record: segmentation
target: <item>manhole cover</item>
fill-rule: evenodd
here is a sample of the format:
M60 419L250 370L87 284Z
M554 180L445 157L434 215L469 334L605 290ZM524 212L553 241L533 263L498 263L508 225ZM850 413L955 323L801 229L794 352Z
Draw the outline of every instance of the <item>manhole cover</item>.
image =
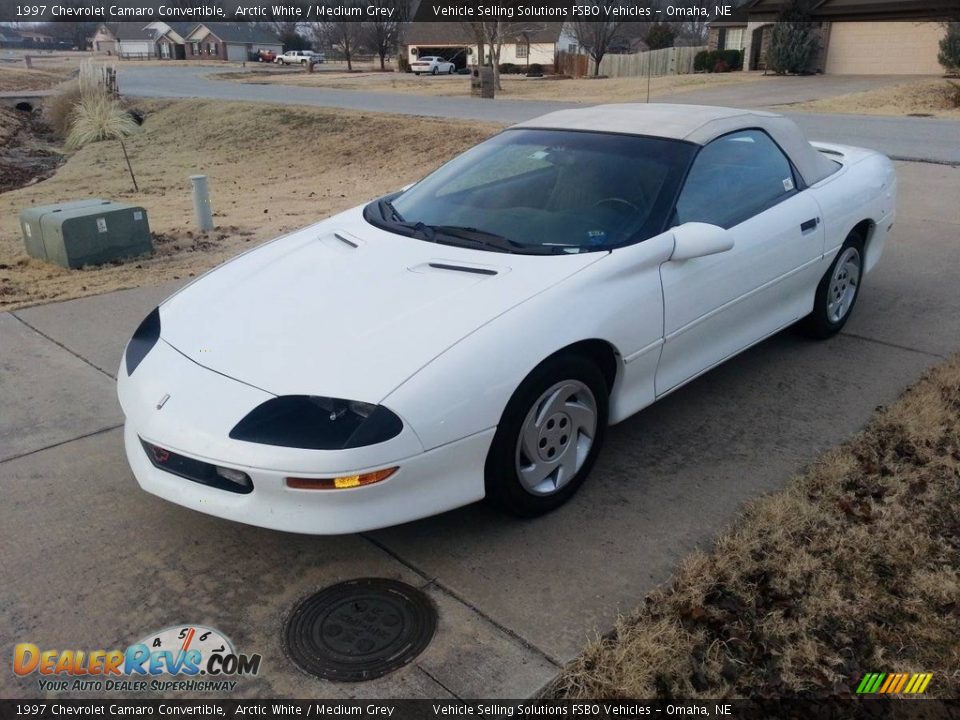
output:
M416 657L429 645L436 627L436 613L430 600L422 593L409 585L389 579L366 578L349 581L332 586L304 600L296 607L287 624L285 642L290 657L304 671L325 679L352 682L368 680L380 677L406 664Z

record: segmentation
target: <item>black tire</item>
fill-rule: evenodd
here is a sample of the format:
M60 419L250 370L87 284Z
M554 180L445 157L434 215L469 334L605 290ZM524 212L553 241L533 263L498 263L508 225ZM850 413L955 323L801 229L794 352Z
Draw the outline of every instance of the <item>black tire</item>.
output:
M451 66L448 71L447 75L452 75L454 72L454 66Z
M603 374L591 360L576 354L553 356L542 363L530 373L513 394L505 409L488 453L485 466L486 500L499 508L520 517L536 517L552 511L569 500L587 478L601 449L605 435L608 415L608 389ZM596 406L596 426L592 444L585 460L572 478L551 494L539 495L531 493L522 485L517 468L517 456L521 430L528 414L544 393L556 384L566 380L578 381L591 390Z
M439 72L438 68L436 66L432 69L431 74L433 75L437 75Z
M854 231L850 233L818 285L815 297L814 308L810 314L800 321L799 327L807 335L816 339L826 339L838 333L844 326L854 310L863 282L864 240L858 232ZM854 248L859 255L860 269L860 274L854 286L855 291L849 306L839 320L834 320L829 317L828 308L830 294L833 290L831 283L836 269L845 253L850 248Z
M419 75L422 73L418 72L413 73L417 76L421 76Z

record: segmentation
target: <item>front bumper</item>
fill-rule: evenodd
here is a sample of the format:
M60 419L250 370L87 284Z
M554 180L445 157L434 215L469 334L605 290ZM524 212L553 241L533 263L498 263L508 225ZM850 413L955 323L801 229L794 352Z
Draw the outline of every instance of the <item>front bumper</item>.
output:
M186 358L161 339L129 377L123 364L118 373L118 394L125 416L125 447L130 466L142 489L180 505L219 517L271 529L311 534L340 534L381 528L437 514L481 499L484 494L483 470L494 427L424 453L414 431L406 425L398 437L372 446L334 451L295 449L229 439L230 428L251 409L272 395L214 372ZM208 486L156 467L149 460L140 439L192 459L245 472L252 479L253 492L240 494ZM287 488L285 477L328 478L367 472L395 466L400 469L385 481L364 487L330 490L307 490Z
M483 469L494 428L421 454L393 462L401 468L385 481L365 487L335 490L300 490L288 488L284 480L289 473L244 466L224 461L204 460L246 472L252 480L253 492L238 494L200 484L154 467L147 457L133 425L128 421L125 426L125 446L129 464L142 489L172 502L210 515L270 529L309 534L340 534L366 531L398 524L437 514L482 499L484 492ZM329 477L340 473L313 473L312 477ZM371 467L356 470L362 472L378 469ZM144 438L161 445L160 439ZM171 448L182 454L189 454L178 448Z

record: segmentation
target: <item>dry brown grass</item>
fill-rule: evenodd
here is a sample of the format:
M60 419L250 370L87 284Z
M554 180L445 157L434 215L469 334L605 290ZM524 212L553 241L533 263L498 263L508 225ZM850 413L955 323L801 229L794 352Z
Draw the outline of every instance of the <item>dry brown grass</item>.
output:
M21 65L17 66L0 65L0 92L5 92L35 90L46 90L55 86L67 78L68 74L64 73L37 69L28 70Z
M311 74L293 69L287 70L253 67L250 71L210 75L212 79L230 80L256 84L278 84L302 87L318 87L375 92L393 92L432 96L457 96L466 97L470 95L470 78L466 76L416 76L411 73L356 73L316 72ZM497 96L503 99L550 100L590 103L641 101L646 98L647 78L553 79L549 77L538 79L515 76L502 76L503 89ZM763 73L747 72L720 74L693 74L651 78L651 99L670 94L726 85L758 81Z
M790 105L789 110L821 112L900 116L915 115L927 115L946 118L960 118L960 109L954 100L955 90L947 80L942 79L936 80L925 79L911 81L889 87Z
M0 91L48 90L75 75L81 61L92 54L83 52L47 52L11 50L3 50L0 65ZM27 54L31 55L32 68L27 70L22 58Z
M259 242L310 223L416 180L454 155L499 130L497 125L472 122L443 121L444 131L428 139L423 136L421 119L400 116L257 104L187 101L151 101L136 104L148 113L141 132L125 141L142 191L133 193L121 151L112 143L96 143L78 150L50 179L0 195L0 310L100 293L121 288L151 285L198 274ZM23 208L87 197L102 197L145 206L155 239L155 253L120 264L71 271L26 256L17 215ZM216 230L205 234L194 231L189 175L199 173L209 175Z
M45 99L43 106L44 117L51 128L59 138L65 139L69 131L78 104L81 98L79 82L73 81L61 85L54 94Z
M934 672L927 696L960 697L960 437L960 355L925 375L890 408L881 408L864 432L822 458L781 492L755 501L734 528L720 538L710 553L697 553L686 560L669 586L651 594L634 614L621 618L611 636L595 641L564 671L547 694L575 698L612 698L833 696L851 694L864 672Z
M169 67L174 62L169 60L125 60L110 56L90 52L70 51L45 52L31 51L15 51L3 50L3 58L0 62L0 92L9 91L13 92L52 89L60 83L75 76L80 65L85 60L90 59L97 64L112 65L120 67ZM176 61L177 66L205 66L222 67L227 64L220 61L204 61ZM32 69L27 70L22 57L27 54L31 55Z

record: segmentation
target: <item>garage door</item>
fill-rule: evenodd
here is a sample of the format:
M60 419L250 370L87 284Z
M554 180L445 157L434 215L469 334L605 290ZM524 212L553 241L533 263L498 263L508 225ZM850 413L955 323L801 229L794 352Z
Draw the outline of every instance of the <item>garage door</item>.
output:
M143 58L144 57L153 56L153 44L148 41L121 41L120 46L120 53L122 56L129 57Z
M246 45L242 44L227 44L227 59L230 61L242 62L248 60Z
M894 22L835 22L830 25L826 66L826 73L848 74L942 74L943 70L937 61L940 40L944 32L943 27L936 23Z

